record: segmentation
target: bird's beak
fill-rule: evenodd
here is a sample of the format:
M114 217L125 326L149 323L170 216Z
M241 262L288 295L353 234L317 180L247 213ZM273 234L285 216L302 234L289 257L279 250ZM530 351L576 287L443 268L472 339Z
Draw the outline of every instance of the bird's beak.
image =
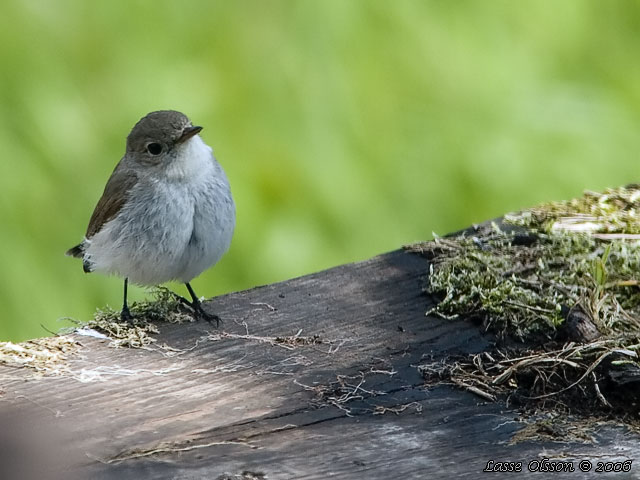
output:
M176 143L182 143L200 132L203 128L204 127L198 126L189 126L184 129L181 136L179 138Z

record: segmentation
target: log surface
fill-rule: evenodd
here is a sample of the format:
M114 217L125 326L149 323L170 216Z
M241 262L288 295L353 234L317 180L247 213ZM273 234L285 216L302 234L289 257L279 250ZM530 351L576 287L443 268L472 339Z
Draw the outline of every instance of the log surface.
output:
M76 478L107 479L380 479L477 478L489 461L524 461L524 471L517 476L541 478L539 473L527 472L527 462L557 455L565 458L603 460L621 453L631 459L639 449L638 438L621 429L605 428L597 434L598 444L511 442L513 434L523 427L504 404L490 402L453 386L426 387L416 365L423 359L446 359L447 355L479 352L491 342L472 323L425 317L431 301L421 292L429 262L423 258L400 250L371 259L280 283L218 297L205 304L225 320L219 331L205 323L159 324L158 340L151 350L110 348L107 341L75 335L84 348L68 364L73 374L35 379L31 370L0 366L0 420L5 427L0 434L0 446L16 443L10 435L22 413L58 435L56 449ZM565 478L589 478L595 474L576 471ZM629 473L616 478L636 478L636 464ZM42 452L32 451L28 453L37 459Z

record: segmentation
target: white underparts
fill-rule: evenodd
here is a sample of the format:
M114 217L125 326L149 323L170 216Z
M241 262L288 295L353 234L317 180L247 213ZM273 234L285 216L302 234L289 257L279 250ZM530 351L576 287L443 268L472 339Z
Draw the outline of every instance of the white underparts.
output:
M173 157L163 170L143 175L130 192L127 201L117 216L105 224L102 229L89 240L85 240L85 259L95 271L128 277L131 282L144 285L160 284L170 280L188 282L216 263L229 248L235 225L235 209L228 182L223 170L213 157L211 148L196 135L177 148Z

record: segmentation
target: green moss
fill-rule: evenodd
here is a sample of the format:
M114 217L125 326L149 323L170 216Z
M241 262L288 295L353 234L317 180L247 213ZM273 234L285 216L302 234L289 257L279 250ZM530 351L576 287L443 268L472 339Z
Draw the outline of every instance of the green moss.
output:
M142 348L154 343L155 339L150 335L159 333L156 323L160 322L181 323L193 321L193 317L177 299L176 295L170 290L164 287L156 287L151 292L153 297L152 301L135 302L129 307L134 319L134 323L120 321L120 312L108 307L97 310L93 320L89 321L86 326L107 335L112 341L111 345L117 347L125 347Z
M628 315L640 315L640 295L635 283L640 267L640 243L621 240L603 241L584 234L538 234L522 244L517 233L506 233L496 227L491 233L480 236L441 239L411 247L418 252L427 253L433 258L426 287L426 291L442 298L431 312L447 318L482 315L491 329L523 339L536 334L550 337L562 323L568 311L578 305L589 314L594 322L603 333L623 332L638 326Z
M634 234L640 231L638 212L640 206L640 191L635 186L608 190L603 193L588 192L580 199L544 204L516 214L506 215L503 229L495 224L468 235L440 239L412 246L411 250L427 254L432 260L425 290L441 299L431 312L447 318L462 316L481 316L490 329L522 339L529 339L538 334L550 339L571 310L578 307L589 316L602 335L611 336L626 333L638 328L640 315L640 293L637 279L640 274L640 237Z

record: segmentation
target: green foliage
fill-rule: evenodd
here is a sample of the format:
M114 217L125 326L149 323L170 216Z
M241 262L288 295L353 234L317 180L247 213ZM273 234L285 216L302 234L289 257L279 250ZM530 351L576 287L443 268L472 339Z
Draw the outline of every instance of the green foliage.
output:
M0 218L1 222L0 339L20 340L45 334L41 323L54 330L63 325L56 318L89 319L97 306L120 304L121 281L82 273L80 264L62 253L80 240L105 181L124 150L124 138L135 121L149 111L165 107L181 110L205 128L202 134L228 173L238 205L238 226L231 250L221 263L193 283L203 297L268 283L369 256L429 237L432 231L444 233L533 204L637 180L640 145L639 5L631 2L547 2L540 0L444 1L326 0L321 2L276 0L87 2L82 0L38 1L5 0L0 17L0 150ZM144 291L133 289L133 299L144 298Z

